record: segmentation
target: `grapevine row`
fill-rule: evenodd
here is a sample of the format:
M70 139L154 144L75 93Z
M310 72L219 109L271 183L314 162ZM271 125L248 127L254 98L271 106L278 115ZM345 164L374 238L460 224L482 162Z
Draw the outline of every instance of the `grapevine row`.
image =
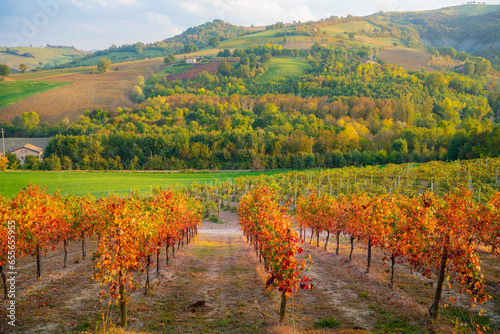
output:
M98 239L97 251L93 254L94 268L94 279L100 282L108 291L101 291L101 297L108 294L120 305L121 325L127 326L127 304L129 299L127 291L135 289L134 278L137 271L146 272L145 294L150 286L150 267L154 265L153 260L156 256L156 272L159 277L160 259L160 249L165 248L167 266L169 261L169 248L172 248L172 255L175 256L175 246L179 247L192 238L201 222L201 208L199 202L189 198L183 194L169 190L163 191L148 199L142 199L136 196L124 198L113 196L96 200L89 197L61 196L56 192L53 196L37 186L30 186L23 190L10 202L4 199L0 200L0 213L2 220L0 227L0 270L6 287L3 265L9 263L9 235L7 229L7 221L15 221L16 255L23 257L27 255L35 256L37 261L37 278L42 279L42 258L49 250L64 246L64 268L67 260L67 246L71 241L82 240L82 258L86 258L85 239L94 237Z

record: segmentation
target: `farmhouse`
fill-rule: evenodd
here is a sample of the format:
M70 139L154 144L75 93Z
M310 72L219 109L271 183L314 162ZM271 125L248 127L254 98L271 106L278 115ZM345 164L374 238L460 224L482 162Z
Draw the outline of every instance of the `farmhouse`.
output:
M43 149L39 147L29 144L27 144L23 146L18 148L11 151L11 153L15 154L17 159L20 160L21 164L24 164L25 160L27 156L34 156L38 157L40 161L42 160L43 156Z
M192 64L197 62L197 59L195 58L187 58L186 61L187 64Z

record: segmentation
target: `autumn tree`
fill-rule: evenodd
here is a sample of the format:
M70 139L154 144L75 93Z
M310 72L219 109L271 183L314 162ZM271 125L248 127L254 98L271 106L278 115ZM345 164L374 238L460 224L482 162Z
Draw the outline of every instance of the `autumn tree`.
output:
M106 73L109 68L111 64L111 60L103 57L99 59L98 68L98 72L101 73Z

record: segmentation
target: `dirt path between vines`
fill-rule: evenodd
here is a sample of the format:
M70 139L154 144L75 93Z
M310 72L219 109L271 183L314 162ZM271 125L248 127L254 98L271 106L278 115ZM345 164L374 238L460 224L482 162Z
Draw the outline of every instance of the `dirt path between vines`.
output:
M387 288L389 274L382 264L383 254L375 249L370 273L365 273L366 249L355 246L352 263L348 261L349 241L341 239L340 256L335 255L335 242L331 238L327 251L324 250L324 235L320 241L320 247L309 243L309 233L304 244L304 255L311 254L314 262L311 270L304 274L313 279L314 289L310 291L299 291L288 301L287 316L284 326L278 326L279 295L277 291L267 291L263 289L267 276L252 247L246 242L237 223L238 215L228 212L221 212L222 225L205 221L194 241L180 249L167 268L163 249L160 257L160 277L156 278L156 268L152 269L152 287L147 296L143 294L145 274L137 274L138 289L132 293L129 308L129 327L124 331L119 326L117 307L108 308L106 300L99 300L100 285L92 280L92 260L81 261L81 245L77 243L70 245L68 267L61 269L63 254L61 248L51 252L43 259L44 276L42 281L35 280L35 263L33 258L18 259L17 309L18 326L16 332L6 323L6 302L2 301L0 313L0 333L97 333L103 326L103 314L108 320L105 327L119 333L370 333L374 332L391 333L396 331L408 333L449 333L452 329L452 316L442 315L436 325L429 322L427 314L433 290L428 281L402 265L396 265L395 290ZM492 320L498 315L497 301L490 301L487 308ZM88 245L88 255L97 243L92 240ZM495 268L489 275L499 275ZM327 325L337 328L320 328Z

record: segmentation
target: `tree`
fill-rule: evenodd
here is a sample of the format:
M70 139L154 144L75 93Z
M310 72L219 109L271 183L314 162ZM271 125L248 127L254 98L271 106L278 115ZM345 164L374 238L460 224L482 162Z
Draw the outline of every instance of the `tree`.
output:
M164 62L165 64L169 64L175 62L175 58L174 55L170 54L164 58Z
M16 116L13 121L13 125L17 126L23 129L30 129L34 127L39 124L39 116L36 112L32 111L30 112L23 112L20 116Z
M231 57L231 53L229 49L224 49L222 53L222 57L227 58L227 57Z
M198 50L198 47L191 44L188 44L184 46L183 53L190 53L194 52Z
M408 153L408 148L407 141L404 139L398 138L392 142L392 147L393 151L396 151L400 153Z
M9 162L7 158L6 157L2 157L1 159L0 157L0 170L4 171L8 168L8 164Z
M260 58L260 62L262 63L266 63L270 61L272 57L270 53L264 53Z
M26 64L22 63L19 66L19 70L21 73L25 73L27 72L28 66Z
M214 47L218 46L221 42L219 37L211 37L208 42L209 45L213 47Z
M463 74L467 75L471 75L473 74L475 70L475 66L474 62L470 61L471 60L466 60L463 66Z
M218 71L221 75L226 76L230 76L232 72L232 66L228 63L224 61L223 62L222 61L218 67Z
M99 59L98 68L98 72L101 73L106 73L109 68L111 64L111 60L108 59L103 57Z
M10 152L6 152L5 156L8 160L8 168L11 169L17 169L20 165L20 161L18 160L16 155Z
M10 68L9 66L4 64L0 64L0 76L1 78L6 77L10 75Z

